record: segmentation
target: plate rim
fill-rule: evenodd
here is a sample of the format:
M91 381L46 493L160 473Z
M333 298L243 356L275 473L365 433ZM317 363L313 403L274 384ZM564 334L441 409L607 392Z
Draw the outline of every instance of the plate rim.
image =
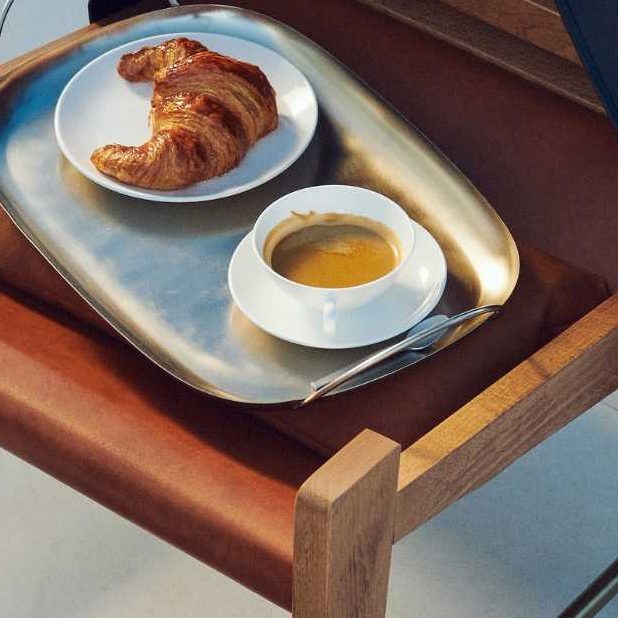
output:
M237 36L212 32L185 31L166 34L158 34L137 39L115 47L94 58L75 73L65 85L57 100L54 111L54 131L58 145L62 153L76 170L91 181L104 188L125 196L157 202L191 203L211 201L238 195L256 188L274 179L294 164L305 151L315 136L319 114L318 101L313 87L303 72L286 58L274 50L248 39ZM73 155L64 138L60 127L62 106L74 82L95 63L108 56L140 43L144 44L155 39L181 37L197 36L206 37L211 36L242 41L276 56L298 74L304 83L311 98L313 113L312 124L305 140L293 155L282 164L276 166L262 178L211 194L189 195L166 195L162 193L151 193L152 190L136 187L108 177L97 170L87 168ZM195 186L198 182L188 186Z

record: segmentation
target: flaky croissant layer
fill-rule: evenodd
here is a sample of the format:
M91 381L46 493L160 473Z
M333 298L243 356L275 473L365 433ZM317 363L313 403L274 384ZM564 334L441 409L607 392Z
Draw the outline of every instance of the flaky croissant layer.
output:
M150 118L153 132L151 139L141 146L108 145L94 151L90 159L99 171L127 183L145 188L167 190L180 188L221 175L237 166L251 146L259 139L276 128L278 119L275 94L267 78L258 67L210 51L198 42L183 38L178 38L122 57L118 67L119 75L130 81L155 81Z

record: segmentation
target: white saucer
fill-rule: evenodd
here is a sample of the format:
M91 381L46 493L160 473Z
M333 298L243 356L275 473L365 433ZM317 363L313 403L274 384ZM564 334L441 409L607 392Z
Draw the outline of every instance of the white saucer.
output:
M428 315L438 302L444 290L447 276L446 260L437 242L424 228L415 222L410 222L415 228L415 247L413 255L397 281L385 294L360 307L339 313L335 334L326 334L323 330L322 312L305 307L288 296L264 273L253 252L250 233L240 242L231 260L228 273L228 284L235 303L250 321L260 328L274 336L289 342L311 347L333 349L358 347L373 344L393 337L405 331Z

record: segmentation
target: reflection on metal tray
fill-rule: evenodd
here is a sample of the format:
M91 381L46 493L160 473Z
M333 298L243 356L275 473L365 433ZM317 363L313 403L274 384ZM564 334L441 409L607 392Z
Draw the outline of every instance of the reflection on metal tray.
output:
M238 8L194 6L155 12L94 31L42 53L0 78L0 201L13 220L63 277L104 317L148 358L191 386L221 398L255 404L283 403L305 398L311 381L366 354L377 347L332 351L310 349L279 341L256 328L233 306L226 282L228 262L235 248L261 212L274 198L307 185L338 183L364 186L384 193L399 203L440 242L448 262L448 285L436 312L449 315L480 304L503 304L516 284L519 262L513 239L499 217L462 174L410 125L329 54L297 32L267 17ZM234 197L206 203L179 205L146 202L109 192L85 179L62 157L54 137L53 112L58 95L75 72L101 53L127 42L154 34L200 31L239 36L275 50L296 65L312 83L319 101L319 123L315 138L303 156L283 174L259 188ZM431 351L444 347L476 327L483 319L463 325ZM396 357L388 368L393 371L425 357L421 352ZM370 373L344 388L355 388L377 377Z

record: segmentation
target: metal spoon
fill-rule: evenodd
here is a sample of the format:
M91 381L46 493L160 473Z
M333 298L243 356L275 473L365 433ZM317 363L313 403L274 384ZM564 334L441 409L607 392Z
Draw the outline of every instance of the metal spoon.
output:
M478 316L489 313L497 313L501 310L501 305L486 305L465 311L449 318L445 316L432 316L410 330L406 337L392 345L368 356L363 359L329 374L311 383L313 391L306 399L299 403L299 407L316 400L362 372L398 353L405 350L422 350L432 345L450 328Z

